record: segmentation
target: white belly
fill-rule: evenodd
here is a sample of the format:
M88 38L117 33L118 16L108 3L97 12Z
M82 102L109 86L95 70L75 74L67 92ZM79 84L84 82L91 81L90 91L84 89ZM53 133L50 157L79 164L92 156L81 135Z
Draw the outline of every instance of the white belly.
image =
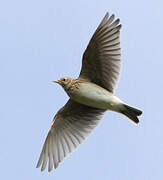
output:
M73 92L70 96L71 98L80 103L83 104L93 107L103 109L107 109L114 110L115 107L114 106L122 102L121 100L116 97L111 93L105 89L92 83L85 83L87 82L83 83L85 84L81 83L79 89Z

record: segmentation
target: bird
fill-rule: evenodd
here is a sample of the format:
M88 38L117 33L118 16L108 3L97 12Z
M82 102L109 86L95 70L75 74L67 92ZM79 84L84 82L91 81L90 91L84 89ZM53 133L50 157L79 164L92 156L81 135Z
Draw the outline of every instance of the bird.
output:
M61 161L78 147L99 124L105 112L108 110L114 111L126 116L129 120L135 124L139 123L138 116L142 115L142 111L127 104L114 95L116 86L118 82L120 73L121 65L120 31L121 27L120 20L119 18L115 19L115 14L111 15L107 12L92 37L82 57L82 67L78 78L65 77L54 81L56 83L60 85L65 91L69 97L69 99L65 105L56 113L45 141L36 167L39 168L41 165L41 171L45 170L47 165L49 173L53 168L56 169Z

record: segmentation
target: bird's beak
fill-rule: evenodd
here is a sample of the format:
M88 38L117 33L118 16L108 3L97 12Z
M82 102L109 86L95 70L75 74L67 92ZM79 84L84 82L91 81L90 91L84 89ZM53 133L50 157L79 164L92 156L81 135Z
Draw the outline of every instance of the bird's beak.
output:
M58 83L59 83L59 80L55 80L51 82Z

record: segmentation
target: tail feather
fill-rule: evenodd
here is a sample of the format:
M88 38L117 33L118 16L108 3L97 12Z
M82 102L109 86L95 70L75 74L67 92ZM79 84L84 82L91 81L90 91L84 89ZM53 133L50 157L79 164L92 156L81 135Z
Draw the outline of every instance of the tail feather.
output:
M123 104L123 110L122 108L121 113L128 117L131 121L137 124L139 123L139 120L137 116L140 116L142 113L142 111L138 109L132 107L125 104Z

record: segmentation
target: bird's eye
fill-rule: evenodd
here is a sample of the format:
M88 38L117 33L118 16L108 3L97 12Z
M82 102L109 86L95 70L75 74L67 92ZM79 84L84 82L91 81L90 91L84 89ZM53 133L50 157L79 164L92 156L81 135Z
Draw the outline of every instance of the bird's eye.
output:
M66 81L65 77L64 79L63 77L63 81Z

